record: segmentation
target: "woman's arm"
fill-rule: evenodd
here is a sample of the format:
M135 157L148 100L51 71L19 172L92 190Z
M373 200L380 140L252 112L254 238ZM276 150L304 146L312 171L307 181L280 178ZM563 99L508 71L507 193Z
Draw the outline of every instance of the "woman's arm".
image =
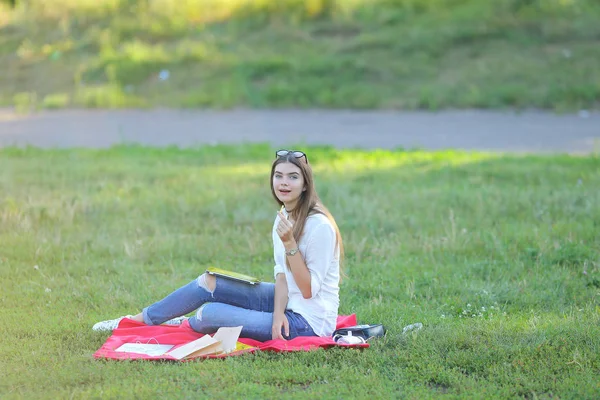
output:
M279 211L279 223L277 226L277 232L285 248L286 254L294 280L301 292L303 297L307 299L311 297L311 277L310 272L302 256L298 250L298 246L293 236L293 224ZM294 255L287 254L291 249L296 251Z
M289 323L285 315L285 311L288 300L288 290L286 277L284 273L279 273L276 277L275 288L272 333L272 339L284 339L281 332L281 328L284 328L285 335L289 337Z
M298 245L295 240L292 233L293 227L292 223L280 215L280 222L277 228L277 232L284 245L291 272L294 278L295 282L305 299L311 298L318 294L325 275L334 256L336 244L336 239L335 232L329 224L321 224L311 230L306 249L306 254L301 254L298 250Z
M285 250L286 248L286 256L289 262L290 268L295 281L302 294L303 298L308 299L312 297L311 278L310 271L306 264L302 254L298 251L293 255L287 255L290 250L298 250L298 245L292 237L292 240L288 242L284 242Z

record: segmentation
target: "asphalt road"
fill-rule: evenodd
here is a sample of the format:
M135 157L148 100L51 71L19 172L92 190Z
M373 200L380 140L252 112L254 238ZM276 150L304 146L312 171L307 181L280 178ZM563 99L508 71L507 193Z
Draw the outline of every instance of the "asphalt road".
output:
M70 110L46 111L22 116L9 109L0 109L0 147L32 145L43 148L68 148L77 147L104 148L123 143L135 143L151 146L176 145L182 147L221 143L267 142L282 147L293 144L326 144L341 148L390 149L401 148L486 150L490 151L588 154L592 152L600 153L600 113L583 112L559 115L543 111L528 111L520 113L508 111L483 111L479 110L426 112L325 110L250 110L244 109L224 111L208 110Z

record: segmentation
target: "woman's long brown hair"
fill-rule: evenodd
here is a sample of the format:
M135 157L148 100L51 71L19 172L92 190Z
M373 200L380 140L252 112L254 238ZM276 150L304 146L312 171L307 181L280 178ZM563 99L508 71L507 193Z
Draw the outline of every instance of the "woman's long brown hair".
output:
M276 166L283 163L290 163L296 166L301 170L304 180L305 189L301 194L295 207L290 213L294 221L293 232L294 239L298 244L303 233L307 217L317 213L325 215L331 223L334 228L336 235L336 243L339 249L340 273L340 278L344 275L342 263L343 259L344 251L342 238L338 227L333 216L320 200L315 188L312 169L305 158L296 158L292 153L288 153L286 156L278 157L273 163L270 176L270 183L272 195L280 207L284 204L277 198L273 184L273 178Z

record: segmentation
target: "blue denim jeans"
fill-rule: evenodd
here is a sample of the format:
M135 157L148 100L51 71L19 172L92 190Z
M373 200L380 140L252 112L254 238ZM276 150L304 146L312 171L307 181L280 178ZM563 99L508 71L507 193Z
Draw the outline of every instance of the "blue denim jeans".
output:
M251 285L216 276L216 287L212 293L199 285L198 280L194 280L186 285L178 289L163 299L143 309L144 322L149 325L158 325L172 318L181 316L196 311L195 315L188 319L190 325L195 331L206 334L211 334L221 327L228 327L243 326L241 337L264 341L272 339L272 329L275 285L271 283L262 283ZM282 334L287 340L299 336L317 336L302 315L286 309L285 314L289 323L289 336L286 336L282 328Z

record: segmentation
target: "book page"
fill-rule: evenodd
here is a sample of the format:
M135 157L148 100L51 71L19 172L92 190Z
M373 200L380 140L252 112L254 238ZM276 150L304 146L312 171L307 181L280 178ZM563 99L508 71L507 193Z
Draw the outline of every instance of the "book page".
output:
M243 326L239 326L237 327L222 327L218 329L213 338L221 342L223 350L226 354L236 349L237 341L240 335Z
M188 343L173 350L168 353L167 354L179 360L193 353L195 353L202 349L206 348L214 344L219 343L219 341L214 339L209 335L205 335L198 339Z
M206 355L214 355L223 353L223 348L222 350L221 342L217 342L194 352L184 357L185 358L191 358Z
M174 347L174 345L162 344L154 344L132 343L125 343L115 350L117 352L124 352L131 353L142 354L150 356L159 356L163 355L172 348Z

